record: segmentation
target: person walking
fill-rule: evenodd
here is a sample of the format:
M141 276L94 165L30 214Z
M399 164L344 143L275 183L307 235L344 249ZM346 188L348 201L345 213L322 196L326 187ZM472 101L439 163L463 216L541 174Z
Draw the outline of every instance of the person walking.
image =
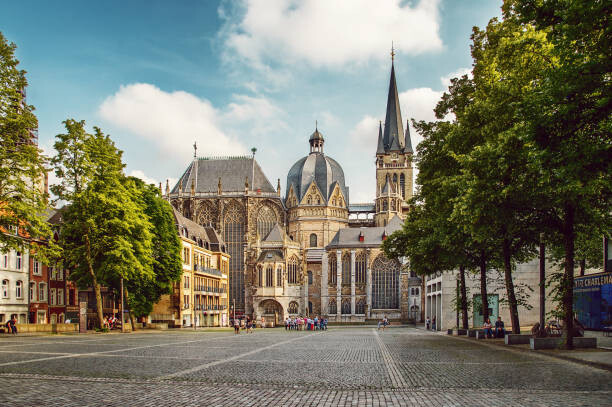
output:
M434 330L435 332L436 328L436 316L434 316L432 320L432 330Z
M425 323L426 321L426 330L429 330L430 328L430 319L431 318L427 317Z

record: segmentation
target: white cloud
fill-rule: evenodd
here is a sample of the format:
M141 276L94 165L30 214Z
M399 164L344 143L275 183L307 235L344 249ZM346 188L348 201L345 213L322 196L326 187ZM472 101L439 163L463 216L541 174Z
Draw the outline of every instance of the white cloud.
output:
M189 157L193 152L193 142L197 141L198 155L202 156L246 154L248 150L241 141L240 136L246 133L250 136L264 134L269 127L279 128L285 125L280 118L283 114L282 110L265 98L242 95L233 95L233 102L222 109L216 108L211 102L184 91L166 92L153 85L144 83L124 85L114 94L106 99L99 108L99 115L110 123L154 144L162 156L181 158Z
M132 176L140 179L146 183L149 184L159 185L159 181L157 179L149 177L141 170L132 170L129 174L129 176Z
M445 89L447 89L451 84L451 79L455 78L459 78L462 76L467 74L471 79L472 75L471 74L472 70L471 68L461 68L447 75L440 78L442 84Z
M397 0L374 2L370 0L337 0L332 2L325 0L243 0L237 7L235 3L226 3L227 7L220 7L219 14L226 22L220 33L227 48L226 56L235 54L252 66L261 70L267 70L270 64L308 62L311 66L341 68L344 64L365 62L371 59L388 58L387 52L393 40L397 52L414 55L442 49L442 41L439 35L439 0L421 0L416 3Z

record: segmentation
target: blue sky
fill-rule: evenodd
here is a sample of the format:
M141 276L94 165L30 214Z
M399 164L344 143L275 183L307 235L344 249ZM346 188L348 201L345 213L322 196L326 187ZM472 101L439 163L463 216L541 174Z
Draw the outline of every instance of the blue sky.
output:
M489 19L500 14L501 0L423 0L419 1L381 0L292 0L192 1L178 2L158 1L55 2L41 1L6 2L0 15L0 31L18 46L17 55L29 77L28 102L37 108L40 146L51 155L54 136L64 130L61 122L67 118L84 119L90 127L96 125L109 133L123 151L127 172L151 181L177 180L193 157L192 143L197 140L199 156L244 154L257 147L257 158L273 185L279 177L284 188L286 174L292 163L308 153L308 136L314 131L315 119L326 139L325 151L343 166L353 202L373 201L375 186L374 160L378 120L384 119L392 40L396 49L395 64L403 119L433 120L432 110L449 78L470 69L469 38L473 26L485 27ZM415 146L420 137L412 131L412 141Z

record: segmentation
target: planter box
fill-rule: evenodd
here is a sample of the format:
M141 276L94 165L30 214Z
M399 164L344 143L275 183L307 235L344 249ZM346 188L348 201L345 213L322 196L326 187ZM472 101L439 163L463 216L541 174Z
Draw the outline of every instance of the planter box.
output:
M526 335L518 334L506 334L505 339L505 345L510 345L529 344L532 337L531 335L525 334Z
M79 323L59 324L49 324L16 324L17 329L18 333L41 333L50 332L54 333L65 332L78 332L79 328Z
M468 332L468 336L471 337L476 337L476 333L479 332L484 332L483 330L475 329L469 329Z
M565 339L562 337L549 337L547 338L530 338L530 347L532 350L547 349L556 349L563 345ZM597 338L573 337L573 343L575 348L597 348Z

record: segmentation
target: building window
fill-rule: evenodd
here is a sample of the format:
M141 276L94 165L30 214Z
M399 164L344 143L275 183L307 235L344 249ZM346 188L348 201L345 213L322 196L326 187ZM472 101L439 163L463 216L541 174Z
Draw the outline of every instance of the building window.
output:
M190 265L190 252L189 248L183 248L183 260L184 264Z
M21 270L22 266L22 262L23 258L22 256L22 252L17 252L16 255L16 268L17 270Z
M331 314L337 314L337 305L335 300L333 299L329 301L328 309L328 313Z
M266 270L266 286L271 287L273 286L273 268L270 266L268 266Z
M310 236L310 247L317 247L317 235L313 233Z
M311 301L309 301L308 304L308 311L309 315L313 313L313 305Z
M184 295L184 309L190 308L190 296L188 295Z
M46 284L41 282L40 284L39 282L39 301L46 301L47 299L47 293Z
M245 227L245 215L244 210L241 205L236 202L231 202L227 207L223 220L223 226L224 238L230 259L229 270L229 279L230 293L229 298L230 304L235 298L236 309L240 310L244 310L244 271L243 269L244 261Z
M293 301L289 303L288 309L288 313L291 314L297 314L298 312L299 306L298 308L298 303L294 301Z
M33 262L33 274L36 275L41 275L41 266L39 261L35 260Z
M335 253L331 253L328 257L329 268L328 277L328 283L332 285L336 285L337 283L337 257Z
M30 282L29 285L29 298L30 302L31 302L35 301L36 289L36 285L34 282Z
M3 268L8 268L9 260L9 258L8 253L4 253L2 257L2 264Z
M395 309L399 308L399 282L400 266L398 261L388 259L383 255L379 255L375 260L372 266L372 309Z
M189 276L185 276L184 279L184 287L185 289L189 289L190 285L190 278Z
M282 269L279 267L277 270L277 285L278 287L282 287L283 286L282 273Z
M356 275L356 284L366 284L366 257L364 251L360 251L356 257L355 269Z
M346 298L342 300L342 310L341 308L342 314L351 314L351 304L349 299L347 298Z
M351 284L351 264L350 257L349 253L345 253L343 257L342 258L342 285L345 286L350 286Z
M62 289L57 289L57 304L60 305L64 305L64 290Z
M51 305L56 305L56 290L55 288L51 288L50 290L49 303Z
M299 283L298 274L298 263L296 258L292 257L289 262L288 267L288 283L291 284L297 284Z
M63 268L59 266L57 274L57 278L59 281L63 281L64 275Z
M363 298L362 298L357 302L356 307L356 314L365 314L365 302Z
M75 290L73 289L69 289L68 294L68 305L72 306L75 305L74 298L75 294Z
M270 232L274 226L277 222L276 215L274 211L268 206L263 206L259 211L257 219L257 229L260 239L264 239Z
M312 271L309 271L307 272L308 276L308 284L311 285L313 284L313 276Z
M23 282L21 281L17 281L16 284L15 289L16 287L16 298L18 299L22 299L23 297Z
M49 279L52 280L56 280L57 276L57 271L56 266L52 266L50 272Z
M2 298L9 298L9 281L7 280L3 280L2 283Z
M258 282L259 286L264 286L263 275L263 271L261 266L259 266L258 269Z
M405 195L405 178L404 174L400 174L400 189L403 200L404 199L406 198Z

